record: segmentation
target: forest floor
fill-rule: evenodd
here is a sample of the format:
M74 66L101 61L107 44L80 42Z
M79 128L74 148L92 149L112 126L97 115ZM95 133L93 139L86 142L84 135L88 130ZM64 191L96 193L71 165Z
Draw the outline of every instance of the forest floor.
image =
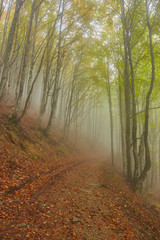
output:
M124 178L111 168L104 158L96 156L96 154L83 154L69 146L57 140L56 136L47 138L39 128L37 122L26 117L18 126L9 121L10 115L6 115L9 110L5 105L0 107L0 216L0 240L23 240L27 239L36 240L68 240L72 239L91 240L97 240L104 239L108 240L119 239L141 239L145 240L160 239L160 211L158 207L152 204L140 194L132 192Z

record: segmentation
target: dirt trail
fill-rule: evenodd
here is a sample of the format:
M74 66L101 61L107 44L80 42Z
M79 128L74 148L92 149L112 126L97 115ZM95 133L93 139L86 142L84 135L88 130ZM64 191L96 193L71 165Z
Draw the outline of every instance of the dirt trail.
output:
M3 211L3 215L1 221L2 230L0 234L0 239L15 240L25 239L42 240L49 239L53 240L80 239L93 240L104 239L108 240L115 239L159 239L160 234L158 226L158 220L159 214L149 207L147 208L139 199L135 194L131 194L128 198L128 188L124 189L124 180L119 177L110 167L106 168L106 161L92 161L82 162L76 165L70 166L61 170L57 176L52 172L49 176L48 181L44 182L41 189L37 188L33 190L30 196L24 194L26 189L20 189L19 196L23 193L23 198L13 200L11 195L0 207ZM51 184L51 179L55 183ZM2 225L5 221L5 226Z
M20 125L15 125L9 121L5 114L9 112L5 105L0 107L0 240L107 240L122 239L133 240L160 240L160 223L159 225L160 214L158 208L144 201L141 196L132 192L126 181L110 167L108 166L106 161L99 157L86 145L82 145L85 155L80 151L59 141L55 132L48 138L40 130L37 122L30 118L26 117Z

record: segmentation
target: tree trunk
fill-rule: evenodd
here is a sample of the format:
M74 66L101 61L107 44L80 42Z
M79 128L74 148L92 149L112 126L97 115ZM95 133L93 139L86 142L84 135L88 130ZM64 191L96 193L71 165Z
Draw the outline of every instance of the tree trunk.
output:
M133 66L132 59L132 55L130 43L130 40L127 36L127 40L128 54L130 67L131 75L131 83L132 101L132 144L133 148L134 166L134 175L132 180L134 185L135 181L136 183L139 176L139 164L137 150L137 121L136 106L135 89L135 82ZM128 37L128 32L127 35Z
M54 81L54 89L52 94L51 105L51 110L49 118L48 124L45 130L46 134L48 134L51 128L53 120L55 116L57 104L58 99L59 85L60 76L61 64L61 50L62 32L63 17L64 9L64 0L62 0L60 3L60 8L62 8L60 15L60 21L59 32L58 49L57 58L56 73Z
M68 94L68 99L67 103L68 102L67 106L65 119L64 124L63 139L67 138L69 133L69 131L71 120L71 116L72 104L75 88L75 84L76 76L78 69L78 65L76 64L74 68L73 76L74 77L70 79L72 79L71 90L70 88L68 92L69 96Z
M9 64L9 60L11 52L14 39L15 31L16 27L19 17L20 10L22 5L23 5L23 1L21 0L16 0L16 4L14 16L13 18L11 27L9 33L7 43L4 59L3 64L3 69L1 77L0 88L0 101L2 100L4 93L5 86L7 79L7 72Z
M112 102L111 93L110 78L110 68L108 60L107 62L107 88L108 96L109 108L110 122L110 126L111 142L111 157L112 167L114 167L114 155L113 140L113 115Z
M1 17L3 13L3 2L5 1L1 0L0 9L0 20L1 18Z
M17 100L15 110L13 116L14 119L16 119L18 114L22 98L24 87L25 80L26 78L25 79L27 64L28 56L28 52L30 44L30 38L32 27L34 15L35 8L37 0L34 0L32 6L30 16L30 20L27 33L26 40L24 48L24 55L23 59L21 75L20 80L20 87Z
M126 174L126 161L125 148L124 133L125 132L123 119L122 106L122 92L121 94L122 90L120 85L120 81L119 84L119 110L120 120L121 136L121 144L122 154L123 168L123 172L125 176Z
M151 58L151 64L152 68L151 73L151 80L150 85L146 98L145 116L144 133L144 137L145 155L145 165L143 170L139 178L135 187L135 189L140 188L140 189L142 188L142 184L145 179L147 175L147 172L150 170L151 166L150 153L148 139L148 132L149 114L150 96L151 96L154 84L155 78L155 64L153 48L152 37L152 28L150 24L149 13L149 7L148 0L145 0L146 8L146 15L147 25L149 33L150 54Z
M8 5L7 13L6 16L4 26L3 32L3 36L1 46L0 56L2 56L4 45L6 35L8 26L9 19L11 11L12 3L12 1L10 1Z
M127 178L130 183L132 180L132 175L131 158L131 154L130 150L131 144L130 121L130 87L129 72L128 53L127 49L126 30L126 24L125 7L124 0L122 0L122 16L123 34L124 47L125 57L125 65L124 80L124 84L125 102L125 108L126 126L126 151L127 169Z
M29 73L28 84L27 82L28 86L27 89L27 93L28 95L32 84L33 70L35 62L34 60L35 52L36 37L37 33L36 35L37 32L38 22L39 8L35 13L35 23L34 30L33 43L32 52L31 61Z
M47 49L45 49L42 56L41 61L38 68L37 72L30 88L30 90L27 97L24 108L21 115L18 117L16 121L17 121L17 122L21 120L21 119L25 114L28 108L29 103L30 101L31 95L33 91L34 86L37 80L41 70L42 66L45 53L45 50Z

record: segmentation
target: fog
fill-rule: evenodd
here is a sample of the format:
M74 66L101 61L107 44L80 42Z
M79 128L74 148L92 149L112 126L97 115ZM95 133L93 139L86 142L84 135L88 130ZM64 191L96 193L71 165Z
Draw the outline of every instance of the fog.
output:
M88 143L96 150L100 148L106 149L107 156L109 155L111 142L109 110L107 98L107 91L105 97L104 94L98 98L98 104L93 101L94 96L89 97L82 105L80 109L76 109L77 113L77 117L74 113L75 109L72 110L73 117L70 124L69 131L67 138L76 134L77 134L77 145L78 143L78 136L85 138ZM66 87L62 85L59 94L57 105L56 113L52 128L54 132L54 128L59 128L62 132L64 128L65 117L65 113L67 106L67 97L69 94L70 88ZM32 95L28 111L29 115L31 112L33 118L39 118L41 104L43 91L43 73L40 73L39 77L35 84ZM114 109L114 153L118 155L121 150L120 131L118 110L115 104ZM48 97L47 107L42 119L43 128L44 127L49 117L50 112L51 108L51 96ZM10 82L10 86L8 94L8 98L10 101L14 101L15 93L16 90L14 80L13 78ZM24 88L23 96L23 100L21 106L21 110L23 109L27 96L27 88L28 84L26 81Z

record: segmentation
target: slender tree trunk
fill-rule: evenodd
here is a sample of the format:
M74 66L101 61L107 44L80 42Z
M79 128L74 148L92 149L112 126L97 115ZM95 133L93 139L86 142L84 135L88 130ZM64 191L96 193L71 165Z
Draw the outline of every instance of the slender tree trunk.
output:
M139 176L139 164L137 150L137 122L136 105L135 88L135 80L133 67L132 58L132 54L130 44L130 39L127 38L127 42L128 52L129 60L131 75L131 83L132 101L132 143L133 149L134 165L135 163L134 169L133 184L134 185L136 183Z
M151 155L150 153L151 157L151 164L152 162L151 167L151 182L150 183L151 189L153 189L154 183L154 173L155 175L154 168L154 146L155 145L151 144Z
M48 32L46 56L46 64L45 71L43 77L43 91L41 103L40 109L39 122L41 122L43 116L46 110L47 105L48 101L49 94L52 88L54 82L52 79L51 69L52 67L54 58L55 58L57 47L55 47L55 49L53 53L52 54L51 52L51 46L53 45L54 41L54 34L56 27L57 22L60 14L60 4L57 12L57 16L54 22L52 29L50 31L49 25L48 28ZM51 80L51 85L50 83ZM51 53L52 55L51 57Z
M125 148L124 133L125 132L123 120L122 105L122 92L121 94L122 90L120 85L120 81L119 84L119 110L120 120L121 136L121 144L122 154L123 168L123 172L125 176L126 174L126 161Z
M10 16L12 4L11 0L8 5L7 13L6 16L4 26L3 32L3 36L1 45L0 56L2 56L4 45L6 35L8 26L8 24Z
M32 84L33 70L35 62L34 61L35 52L36 38L37 34L36 34L37 32L38 22L39 8L35 13L35 23L34 30L33 43L32 52L31 61L29 73L28 84L27 91L28 95Z
M1 17L3 13L3 2L5 1L1 0L0 7L0 20L1 18Z
M99 133L97 124L98 120L98 116L97 112L98 106L97 107L98 103L98 101L99 100L95 99L95 125L94 132L94 136L95 146L97 144L98 140L98 135Z
M159 176L159 184L160 182L160 133L159 135L159 150L158 154L159 154L158 158L159 158L158 164L159 168L159 174L158 172Z
M19 20L16 27L15 39L14 42L13 52L12 50L12 55L10 57L10 64L8 70L11 77L8 79L7 86L6 95L8 94L9 96L10 87L12 87L11 92L13 95L13 91L14 81L12 84L13 79L17 79L17 75L18 63L20 52L20 40L18 36L19 26L18 27L19 23Z
M20 80L20 86L17 100L15 110L13 116L14 119L16 119L18 114L22 98L24 87L25 80L26 78L25 79L27 64L28 56L28 52L30 44L30 39L32 27L34 15L35 8L37 0L34 0L32 6L30 15L30 19L27 33L26 40L24 47L24 55L23 59L21 75Z
M68 101L67 107L65 120L64 127L63 139L67 138L69 133L69 130L71 122L71 118L72 104L75 88L76 74L77 76L78 69L78 65L76 64L74 68L73 76L74 77L70 79L72 79L71 89L69 89L68 96L69 96Z
M127 178L130 183L132 180L132 175L131 158L131 153L130 149L131 145L131 134L130 127L131 129L130 120L130 87L129 72L128 53L127 49L126 30L127 29L126 24L125 7L124 0L122 0L122 16L123 34L124 47L125 57L125 66L124 81L124 85L125 101L125 105L126 129L126 151L127 169Z
M37 80L41 70L44 58L45 53L45 49L44 51L39 65L37 72L30 88L30 90L27 97L24 108L21 115L17 118L16 122L17 120L17 122L21 120L21 119L25 114L28 108L28 106L30 101L31 95L33 91L34 86Z
M110 122L110 126L111 142L111 157L112 165L114 168L114 154L113 139L113 115L112 102L111 93L110 78L110 68L108 60L107 62L107 88L108 96L109 108Z
M2 100L4 93L5 86L7 79L7 72L9 64L9 60L11 52L14 39L14 38L16 27L19 17L20 10L22 5L23 5L23 1L21 0L16 0L16 4L14 16L13 18L11 27L9 33L7 43L4 59L3 64L3 69L1 77L0 88L0 101Z
M50 46L51 48L50 43L50 39L49 35L47 41L46 60L46 64L45 71L43 75L43 91L41 104L40 108L40 112L39 121L41 122L43 116L46 110L46 108L48 100L49 90L50 92L49 83L51 67L50 58L51 51ZM48 27L48 36L49 34L49 29ZM54 30L55 29L53 29L52 34Z
M43 76L43 90L41 103L40 108L39 122L43 121L42 120L42 118L46 110L47 103L48 99L47 88L47 82L45 76Z
M79 103L80 102L76 101L75 110L74 112L75 116L75 148L77 146L78 140L78 115ZM77 85L76 88L76 94L75 95L76 99L79 99L79 93Z
M155 64L153 47L152 38L152 28L150 24L149 13L149 7L148 0L145 0L146 8L146 15L147 25L149 33L150 54L151 58L151 64L152 68L151 73L151 77L150 86L146 97L145 116L144 133L144 137L145 155L145 165L143 170L138 180L138 182L136 188L142 188L142 184L146 177L147 176L147 172L150 170L151 166L150 153L148 139L148 131L149 115L149 111L150 99L152 92L154 84L155 78Z
M57 62L56 69L56 73L54 81L54 88L51 101L51 110L48 123L46 128L45 131L48 134L51 128L53 120L55 116L57 104L58 99L59 87L60 74L61 66L61 50L62 32L63 17L64 11L64 0L62 0L60 3L60 8L62 8L62 10L60 16L59 36L58 45Z

